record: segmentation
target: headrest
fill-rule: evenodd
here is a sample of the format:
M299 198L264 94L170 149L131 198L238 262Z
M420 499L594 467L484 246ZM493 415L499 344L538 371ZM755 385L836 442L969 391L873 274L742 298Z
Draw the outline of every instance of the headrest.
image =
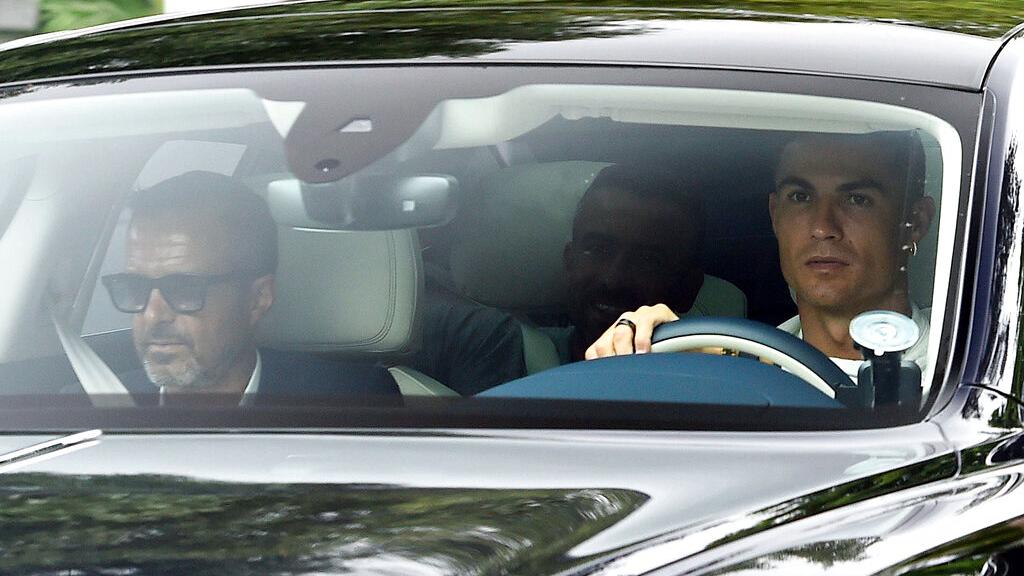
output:
M570 239L572 223L578 203L593 179L608 163L569 161L507 167L488 177L482 184L482 203L473 220L464 224L451 256L452 281L460 294L486 304L512 310L526 310L559 306L564 300L563 248Z
M413 350L418 344L417 302L422 290L422 267L415 232L410 230L358 232L279 227L279 266L275 278L276 296L273 306L260 326L260 343L274 348L318 352L340 352L356 354L398 353Z

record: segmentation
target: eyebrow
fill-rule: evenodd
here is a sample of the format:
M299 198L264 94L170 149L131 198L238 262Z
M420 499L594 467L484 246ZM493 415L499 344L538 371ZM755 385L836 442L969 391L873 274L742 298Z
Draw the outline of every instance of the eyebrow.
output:
M842 184L836 189L840 192L848 192L856 190L873 189L877 190L882 193L885 193L885 189L877 180L870 178L865 178L853 181ZM813 190L816 189L808 180L795 176L787 176L781 180L776 184L776 188L780 188L787 185L793 185Z
M855 190L874 189L882 193L885 193L885 188L877 181L871 178L866 178L842 184L837 188L841 192L847 192Z
M810 182L802 178L794 176L788 176L778 181L775 188L780 188L787 185L795 185L801 187L810 189L814 189L814 186L810 184Z

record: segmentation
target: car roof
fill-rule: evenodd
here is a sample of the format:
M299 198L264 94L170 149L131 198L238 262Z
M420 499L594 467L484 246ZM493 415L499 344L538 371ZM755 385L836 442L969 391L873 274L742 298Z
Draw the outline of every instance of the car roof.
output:
M101 74L116 74L207 67L309 64L377 61L392 62L441 62L623 64L766 70L892 80L973 90L980 89L990 62L1023 15L979 9L974 13L951 7L924 12L904 11L904 20L896 20L897 11L880 9L871 14L853 12L825 15L810 2L766 3L749 0L731 3L727 10L718 3L689 3L690 8L655 8L652 4L618 7L563 2L556 5L522 0L499 6L425 6L437 2L300 2L178 16L160 16L76 31L37 36L0 45L0 82L7 83ZM800 16L762 10L765 4L800 11Z

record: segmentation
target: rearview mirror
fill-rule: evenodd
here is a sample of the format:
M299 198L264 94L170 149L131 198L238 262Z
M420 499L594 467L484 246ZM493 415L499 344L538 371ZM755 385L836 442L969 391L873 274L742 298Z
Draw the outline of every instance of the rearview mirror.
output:
M429 174L403 177L376 175L347 178L336 182L317 184L304 182L294 179L273 181L268 187L267 199L276 222L293 226L345 230L382 230L434 226L446 223L454 216L458 182L448 175Z

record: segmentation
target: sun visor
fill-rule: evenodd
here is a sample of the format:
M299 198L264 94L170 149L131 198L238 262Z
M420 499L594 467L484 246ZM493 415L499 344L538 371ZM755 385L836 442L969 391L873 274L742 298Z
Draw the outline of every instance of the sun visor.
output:
M573 120L588 118L606 118L616 122L647 124L838 133L865 133L883 130L903 130L929 126L931 116L899 107L878 103L794 94L770 94L748 91L646 86L592 85L529 85L513 89L494 97L470 99L453 99L442 102L432 114L441 116L431 124L440 128L434 148L447 149L494 145L514 139L557 117Z

